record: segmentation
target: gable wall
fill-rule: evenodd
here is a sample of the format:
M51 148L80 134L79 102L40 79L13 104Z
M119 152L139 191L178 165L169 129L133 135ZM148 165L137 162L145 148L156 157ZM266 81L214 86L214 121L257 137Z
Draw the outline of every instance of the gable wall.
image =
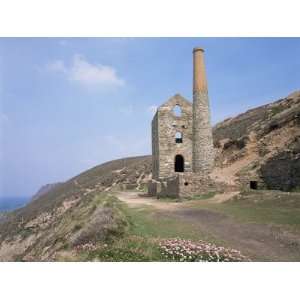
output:
M154 145L158 146L158 151L154 149L154 156L156 167L155 171L158 178L164 178L175 175L174 166L174 160L176 155L179 154L183 155L185 162L185 172L192 172L192 105L177 94L159 108L157 114L157 129L152 132L157 135L153 137ZM182 108L182 114L179 118L173 114L173 109L177 103ZM176 131L182 132L183 143L176 143L175 140Z

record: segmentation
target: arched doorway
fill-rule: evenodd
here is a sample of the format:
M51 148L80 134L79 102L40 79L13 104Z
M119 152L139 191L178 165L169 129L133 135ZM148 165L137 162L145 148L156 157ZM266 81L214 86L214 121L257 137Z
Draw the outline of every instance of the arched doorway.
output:
M184 172L184 157L181 155L176 155L175 158L174 164L174 168L175 172Z

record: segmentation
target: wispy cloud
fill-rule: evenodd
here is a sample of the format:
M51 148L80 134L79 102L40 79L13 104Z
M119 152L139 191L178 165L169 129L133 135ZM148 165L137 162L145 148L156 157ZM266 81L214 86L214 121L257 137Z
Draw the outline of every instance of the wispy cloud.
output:
M125 81L117 75L117 71L111 66L104 65L98 64L93 64L89 62L81 55L77 54L73 56L71 65L67 66L65 62L61 60L56 60L51 62L46 65L46 69L49 71L63 74L69 81L78 83L85 87L92 88L100 88L117 87L121 87L125 85Z

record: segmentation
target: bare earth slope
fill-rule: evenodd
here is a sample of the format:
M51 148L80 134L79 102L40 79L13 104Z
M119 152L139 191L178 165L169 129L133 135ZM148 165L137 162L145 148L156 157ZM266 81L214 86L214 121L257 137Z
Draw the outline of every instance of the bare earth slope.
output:
M214 143L217 151L216 166L213 175L218 180L237 184L248 185L250 180L255 180L262 181L265 188L273 189L288 190L294 189L300 186L300 161L299 157L300 149L300 92L295 92L285 98L270 104L259 107L248 111L234 118L228 119L216 125L214 129Z

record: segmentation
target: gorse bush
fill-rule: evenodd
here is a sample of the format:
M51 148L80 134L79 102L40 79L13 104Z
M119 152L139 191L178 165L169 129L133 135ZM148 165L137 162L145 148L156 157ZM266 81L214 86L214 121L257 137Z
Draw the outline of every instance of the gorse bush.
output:
M203 241L194 242L189 240L175 239L167 239L160 242L159 246L161 252L165 259L169 261L192 262L236 262L245 261L249 260L238 251L233 249L229 249L222 247L217 246L213 244L207 243Z
M92 204L90 208L91 211L89 216L85 220L85 224L76 224L74 228L75 232L71 238L71 243L73 246L77 246L86 244L91 243L95 244L98 242L106 242L118 238L122 237L125 233L128 227L128 223L125 216L120 208L121 204L119 200L114 197L110 196L98 195L94 199Z
M85 260L92 261L120 262L135 262L158 261L162 261L164 260L159 250L157 241L155 240L145 238L136 236L128 236L121 239L112 241L107 243L99 242L95 244L91 242L73 247L73 249L80 258L84 257Z

